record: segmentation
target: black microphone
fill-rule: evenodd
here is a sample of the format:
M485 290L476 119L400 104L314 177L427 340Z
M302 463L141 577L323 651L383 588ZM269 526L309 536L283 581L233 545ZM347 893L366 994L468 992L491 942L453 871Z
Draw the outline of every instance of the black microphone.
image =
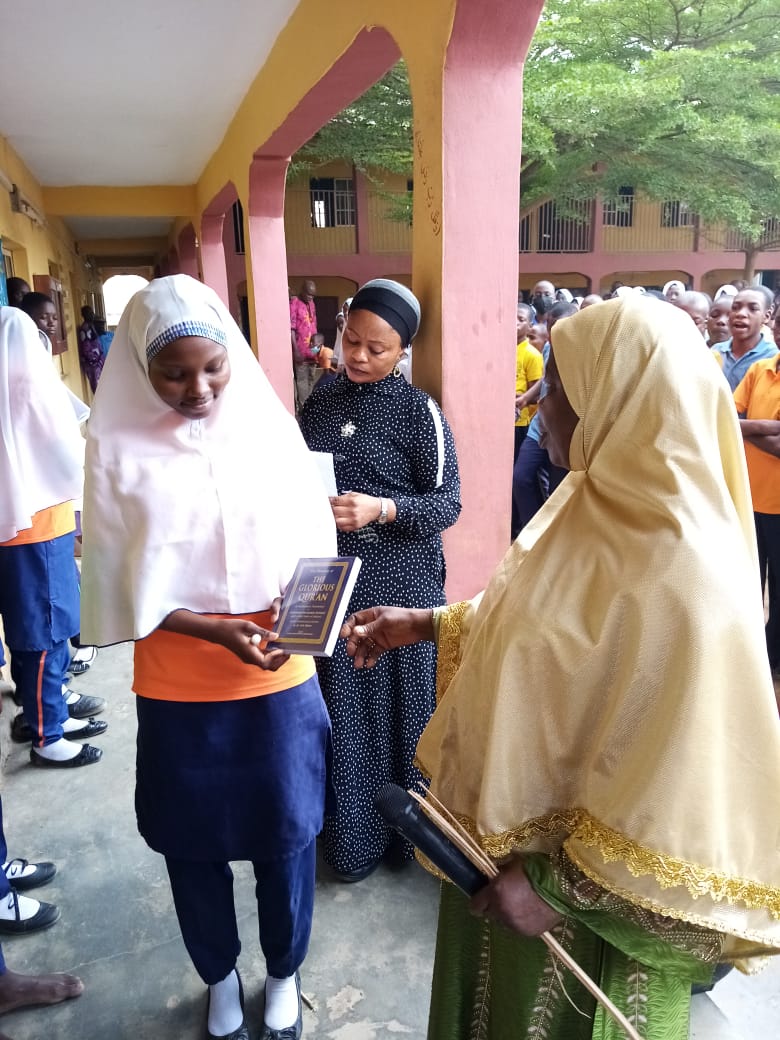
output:
M436 825L424 812L420 805L402 788L394 784L385 784L377 792L374 798L374 805L386 823L422 852L439 870L467 895L472 896L488 883L488 879Z

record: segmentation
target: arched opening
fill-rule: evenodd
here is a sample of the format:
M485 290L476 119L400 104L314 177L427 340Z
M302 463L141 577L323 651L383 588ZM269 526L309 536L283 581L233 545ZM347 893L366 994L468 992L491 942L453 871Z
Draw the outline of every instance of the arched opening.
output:
M138 275L124 275L118 274L110 277L103 283L103 295L105 306L106 323L109 328L115 328L127 303L133 295L148 284L148 279Z

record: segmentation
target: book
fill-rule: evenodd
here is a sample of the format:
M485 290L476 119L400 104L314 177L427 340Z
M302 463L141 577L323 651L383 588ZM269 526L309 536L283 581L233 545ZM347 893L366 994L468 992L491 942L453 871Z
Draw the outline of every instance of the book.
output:
M280 648L291 654L306 654L314 656L332 656L361 564L359 557L330 557L326 558L301 558L286 590L275 629L279 636L270 646Z

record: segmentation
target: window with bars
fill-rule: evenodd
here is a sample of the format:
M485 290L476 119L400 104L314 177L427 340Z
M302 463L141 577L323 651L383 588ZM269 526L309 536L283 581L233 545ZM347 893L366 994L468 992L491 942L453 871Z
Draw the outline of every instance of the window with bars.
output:
M663 202L661 209L661 226L667 228L691 227L695 226L696 218L695 214L685 202L677 200Z
M609 199L604 199L602 209L602 226L617 227L633 227L634 189L630 186L625 186L618 189L618 193L616 197Z
M356 214L354 184L352 178L310 178L311 223L314 228L354 226L356 222Z

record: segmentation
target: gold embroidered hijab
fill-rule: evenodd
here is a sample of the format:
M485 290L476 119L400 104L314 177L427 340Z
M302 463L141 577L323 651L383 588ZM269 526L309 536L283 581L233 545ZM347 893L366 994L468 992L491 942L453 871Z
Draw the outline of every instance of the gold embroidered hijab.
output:
M576 865L598 883L637 904L769 946L780 947L780 726L767 659L752 514L740 433L731 395L687 316L666 303L633 297L595 306L555 325L552 346L563 386L579 419L570 448L571 474L512 546L494 575L452 659L452 617L442 619L439 669L454 676L418 747L419 764L432 779L431 789L499 857L521 849L564 848Z

